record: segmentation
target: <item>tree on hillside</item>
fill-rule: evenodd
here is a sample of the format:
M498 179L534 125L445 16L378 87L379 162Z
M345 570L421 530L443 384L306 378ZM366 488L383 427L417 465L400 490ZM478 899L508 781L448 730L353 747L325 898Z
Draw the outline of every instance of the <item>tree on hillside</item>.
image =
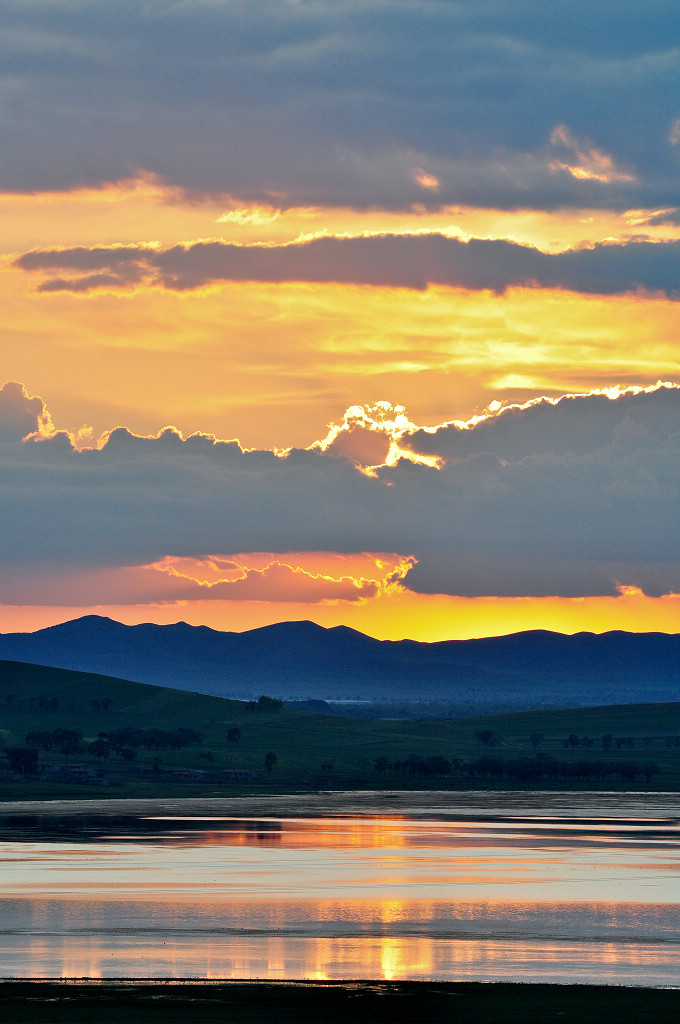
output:
M241 730L238 726L234 726L229 729L227 733L227 739L232 742L238 742L241 738Z
M441 755L425 756L411 754L403 761L394 763L394 768L412 774L422 775L426 777L435 776L444 776L450 774L452 769L452 765L450 761Z
M272 752L268 752L265 756L265 766L267 771L270 772L275 764L276 764L278 759L276 754Z
M25 741L29 746L36 747L41 747L46 753L50 750L54 742L54 740L51 732L45 731L31 731L25 735Z
M38 751L33 748L14 747L6 750L6 754L9 762L10 768L14 771L25 775L37 773L38 757Z
M284 704L283 700L263 695L259 697L257 701L249 701L248 705L249 709L262 712L270 712L282 710Z
M52 735L54 744L68 747L72 746L77 747L83 739L83 731L63 728L58 728L52 731Z

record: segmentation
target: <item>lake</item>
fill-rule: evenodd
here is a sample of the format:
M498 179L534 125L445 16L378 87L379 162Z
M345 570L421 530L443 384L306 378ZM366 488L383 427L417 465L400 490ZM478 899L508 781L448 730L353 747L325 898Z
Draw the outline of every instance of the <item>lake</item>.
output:
M177 978L515 980L680 986L680 826L676 794L520 794L488 793L374 793L208 800L67 802L0 804L0 977Z

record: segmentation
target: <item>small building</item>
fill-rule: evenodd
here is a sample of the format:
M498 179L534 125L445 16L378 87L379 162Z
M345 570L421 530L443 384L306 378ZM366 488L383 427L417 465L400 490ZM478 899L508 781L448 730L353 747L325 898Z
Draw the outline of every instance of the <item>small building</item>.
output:
M256 769L238 768L227 768L222 771L223 778L228 781L251 781L256 779L259 777L259 773Z

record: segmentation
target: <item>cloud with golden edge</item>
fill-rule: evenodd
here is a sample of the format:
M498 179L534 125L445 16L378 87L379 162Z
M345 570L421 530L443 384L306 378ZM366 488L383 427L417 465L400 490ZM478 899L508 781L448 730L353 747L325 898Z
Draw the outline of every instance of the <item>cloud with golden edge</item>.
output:
M421 188L428 191L438 191L440 186L440 181L436 176L420 167L416 167L412 173L413 181Z
M328 454L341 456L353 460L362 471L373 475L379 467L395 466L401 458L437 469L442 461L436 456L423 456L407 448L400 448L399 441L401 437L418 429L408 418L402 405L393 405L387 401L380 401L370 406L354 405L345 410L342 422L330 424L326 437L310 446Z
M403 589L402 582L416 559L391 554L361 553L341 556L334 552L306 552L281 554L254 552L227 556L213 555L202 558L168 556L147 565L58 572L45 568L39 577L15 577L6 573L0 581L0 604L56 606L76 601L99 605L190 605L207 602L254 602L274 604L325 605L360 603L379 598L388 598Z
M41 276L36 291L44 294L66 292L85 295L98 291L132 291L142 288L157 288L180 293L215 287L231 282L294 283L353 285L424 291L436 285L473 291L489 291L499 295L513 288L559 289L583 294L618 295L637 292L654 293L676 300L680 293L675 267L680 255L680 240L611 242L560 252L549 252L507 241L471 238L466 241L445 234L364 234L356 236L337 236L316 233L299 242L238 244L213 239L165 247L139 244L39 249L24 253L13 260L13 267Z
M312 571L309 567L310 553L290 553L276 557L269 554L248 553L235 556L210 556L206 559L181 559L169 556L144 568L168 576L174 581L181 581L172 596L173 600L242 600L315 603L319 602L362 601L392 592L401 582L415 562L414 558L363 554L347 561L373 561L368 575L338 575L335 571L332 553L317 552L312 554L317 565L326 563L328 571Z
M354 408L324 448L292 449L282 456L268 450L244 451L238 443L166 429L154 436L138 436L121 427L111 432L99 448L77 451L64 433L25 442L44 407L16 386L0 390L5 439L0 448L0 466L5 528L0 538L3 581L37 578L46 571L153 565L169 555L202 559L211 550L227 560L215 577L182 581L182 567L165 574L182 594L243 595L255 601L268 592L316 593L316 600L376 595L374 573L331 572L287 558L285 552L366 552L384 549L404 555L396 580L413 592L465 596L592 597L618 594L617 586L637 586L650 596L680 591L680 520L680 385L661 385L604 390L494 409L470 422L413 430L405 412L382 402L377 409ZM232 551L285 553L259 563L238 565ZM417 457L386 460L395 433L399 448ZM360 460L384 459L366 474ZM351 440L351 457L332 447ZM365 447L378 436L380 450Z
M635 175L617 168L613 158L589 143L576 138L565 125L558 125L551 134L550 141L553 146L567 150L572 156L572 161L556 159L551 161L550 166L553 171L565 171L578 180L593 181L609 184L613 182L633 182L637 180Z

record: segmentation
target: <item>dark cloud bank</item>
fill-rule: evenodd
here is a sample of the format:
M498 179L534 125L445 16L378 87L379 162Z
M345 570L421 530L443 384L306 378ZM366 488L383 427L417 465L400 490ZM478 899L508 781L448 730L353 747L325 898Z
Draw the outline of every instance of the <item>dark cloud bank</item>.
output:
M266 451L243 452L238 444L198 435L183 440L170 429L153 438L140 438L119 427L100 450L75 451L64 433L43 441L17 440L28 424L34 427L42 409L15 384L0 391L0 484L3 496L3 529L0 535L0 566L10 575L81 567L144 564L168 555L198 556L241 551L397 551L419 559L405 582L418 591L471 595L583 595L616 593L616 580L655 595L680 591L680 391L672 386L611 399L600 395L539 402L525 409L512 408L467 430L451 425L403 438L401 446L445 458L441 471L403 461L373 478L360 473L353 461L316 450L294 450L284 459Z
M174 290L187 290L225 281L291 282L328 282L421 289L437 284L504 292L508 287L524 285L559 288L584 293L614 294L642 290L677 298L680 293L680 242L608 244L554 254L545 253L531 247L500 240L472 240L465 242L438 234L315 238L306 242L276 246L243 246L214 241L162 249L134 246L40 250L25 253L14 261L22 269L47 275L38 288L44 292L61 291L85 292L103 288L130 288L145 282Z
M562 206L629 208L679 206L678 151L673 127L680 113L680 10L675 0L573 0L569 5L531 1L323 0L297 3L280 0L198 0L194 2L111 0L0 0L2 81L0 188L21 191L68 188L126 178L142 167L190 191L228 192L245 200L402 208L416 203L551 208ZM577 178L568 169L593 152L611 157L614 172ZM420 165L440 180L438 191L418 188L413 172ZM554 129L566 124L573 142L555 139Z

